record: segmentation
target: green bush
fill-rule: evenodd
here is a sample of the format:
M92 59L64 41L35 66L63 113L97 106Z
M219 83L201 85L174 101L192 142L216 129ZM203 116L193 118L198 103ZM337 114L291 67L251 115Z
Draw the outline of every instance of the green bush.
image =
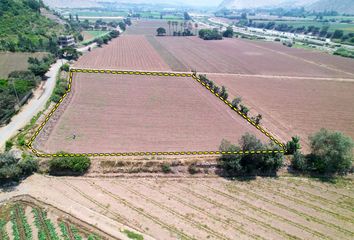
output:
M6 154L0 154L0 182L3 183L11 181L18 181L22 178L30 175L38 169L38 165L37 160L32 157L28 156L27 156L22 160L17 159L13 156L8 153L4 153Z
M292 166L295 170L302 171L306 171L307 169L307 163L306 156L305 156L299 151L295 151L294 155L293 156L292 163L291 161Z
M83 156L75 156L71 157L67 156L64 156L60 157L56 157L52 158L49 162L49 173L53 175L80 175L86 172L89 168L91 164L91 162L90 158ZM61 154L65 155L65 153L59 153L57 154Z
M63 64L60 69L62 71L69 72L70 69L70 65L68 64Z
M239 142L240 146L235 145L230 142L226 140L222 140L220 147L220 151L225 152L220 159L222 169L228 174L233 176L240 175L254 176L255 175L273 175L282 167L283 163L283 153L259 154L232 154L235 152L251 150L259 150L272 149L279 150L281 149L273 144L265 145L267 144L262 144L260 140L253 135L247 133L242 136ZM227 152L231 152L231 154L227 154Z
M6 140L5 147L5 152L6 152L10 151L14 144L13 143L13 142L8 140L7 142Z
M354 144L352 139L339 132L332 132L322 128L319 132L309 137L311 149L311 154L307 158L307 166L309 170L323 174L344 174L350 171L352 167L353 161L353 150Z
M301 149L300 140L301 139L297 136L293 136L291 141L289 141L286 145L288 155L289 154L293 154L297 152L297 151Z
M169 163L163 163L161 167L163 172L166 173L170 173L171 171L171 167Z
M25 136L22 134L18 136L17 141L17 142L19 146L25 146L26 143Z
M123 232L126 234L129 239L136 240L142 240L145 238L140 234L136 233L132 231L126 230L126 228Z

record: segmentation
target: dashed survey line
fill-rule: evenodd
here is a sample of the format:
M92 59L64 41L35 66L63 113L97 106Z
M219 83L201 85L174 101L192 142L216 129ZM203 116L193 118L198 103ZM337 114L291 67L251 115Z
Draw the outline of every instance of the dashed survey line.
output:
M70 69L67 90L45 118L27 144L27 147L38 157L50 158L51 157L77 157L81 156L90 157L103 157L126 156L144 156L167 155L232 155L255 154L265 154L286 153L285 145L279 141L263 128L231 104L228 100L224 99L216 92L212 89L193 73L184 73L153 71L143 71L121 70L88 69L78 68ZM230 108L238 114L250 124L263 134L278 146L281 148L279 149L247 150L233 151L188 151L160 152L129 152L107 153L53 153L55 154L41 152L33 147L33 143L36 138L63 101L66 96L71 92L72 84L74 73L90 73L105 74L128 75L154 76L163 77L190 77L199 83Z

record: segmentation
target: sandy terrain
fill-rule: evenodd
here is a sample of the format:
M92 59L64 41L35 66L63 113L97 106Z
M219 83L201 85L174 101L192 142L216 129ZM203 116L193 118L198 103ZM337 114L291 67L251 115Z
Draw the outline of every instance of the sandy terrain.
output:
M118 234L117 230L126 224L131 228L157 239L174 239L178 238L191 239L331 239L351 239L354 235L353 229L354 225L352 208L354 199L354 190L351 180L336 185L308 179L281 177L277 179L259 179L251 181L229 181L219 178L121 178L117 179L81 178L56 178L34 175L11 191L0 194L0 200L7 197L25 193L33 196L73 215L100 228L104 225L103 230L111 235Z
M167 77L102 74L76 73L73 80L73 90L68 97L70 102L65 110L61 109L65 107L67 103L62 104L58 111L61 115L47 140L40 137L39 143L35 143L35 147L45 152L54 153L60 151L79 153L83 152L90 153L94 152L107 153L119 152L184 151L217 151L223 137L236 142L246 132L253 133L263 141L268 142L267 138L259 131L190 77ZM49 127L53 125L50 120L47 125ZM51 119L57 119L54 115Z

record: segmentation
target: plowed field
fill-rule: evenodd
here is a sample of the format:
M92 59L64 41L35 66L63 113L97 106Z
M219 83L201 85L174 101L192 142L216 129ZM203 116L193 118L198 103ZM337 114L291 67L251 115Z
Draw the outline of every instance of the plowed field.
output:
M88 178L52 178L35 175L28 179L17 189L20 193L24 191L39 199L44 199L49 203L59 208L63 208L72 215L92 224L109 234L115 236L123 224L156 239L295 239L354 239L354 216L353 209L354 193L352 181L348 180L339 185L330 184L308 179L297 178L259 179L251 181L229 181L218 178L192 178L188 179L160 178L130 178L110 179Z
M350 81L323 80L287 78L271 78L244 76L220 75L215 74L208 77L218 84L227 86L232 99L233 96L241 96L246 105L251 108L251 115L255 115L259 113L263 115L263 125L284 141L291 138L291 136L298 135L302 138L305 148L308 142L307 139L309 135L323 128L340 131L354 138L354 109L352 105L354 101L354 80Z
M268 138L208 91L191 77L169 77L126 75L76 73L73 82L73 90L56 112L60 117L53 116L41 132L35 145L45 152L54 153L60 151L76 153L84 152L88 153L97 152L103 153L122 152L179 151L217 151L223 138L236 141L247 132L253 133L264 142L268 142Z

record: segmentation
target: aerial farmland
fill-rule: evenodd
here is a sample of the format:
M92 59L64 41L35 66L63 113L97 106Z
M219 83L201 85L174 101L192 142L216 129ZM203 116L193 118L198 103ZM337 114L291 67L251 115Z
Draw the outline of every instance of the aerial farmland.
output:
M43 93L35 95L36 100L47 97L45 107L28 115L28 124L18 129L12 127L15 136L5 142L5 152L0 154L0 240L150 240L159 239L272 240L277 239L300 240L354 240L354 189L353 185L354 159L354 61L345 51L340 57L333 54L344 46L352 49L350 32L340 39L315 36L313 32L308 32L307 49L291 45L284 37L266 35L266 27L257 34L251 30L252 19L269 17L271 21L295 23L303 18L312 23L325 25L328 16L331 26L349 25L350 16L335 16L335 12L324 12L314 17L315 11L292 9L289 14L306 11L306 17L288 17L280 9L243 11L188 7L172 7L167 3L124 3L112 1L81 0L74 3L65 0L65 7L42 10L41 2L33 16L38 17L42 11L65 23L65 38L77 41L75 45L55 48L57 36L47 36L40 30L40 36L45 37L40 49L50 46L45 52L35 51L35 44L29 44L32 38L14 35L35 52L27 53L20 45L20 41L7 45L0 38L0 48L10 46L25 52L0 52L0 77L10 75L23 78L25 72L33 74L41 83ZM4 95L12 93L14 106L20 101L13 78L8 77L0 85L0 106L5 106ZM31 101L23 109L16 105L16 115L9 123L16 123L31 106ZM43 58L44 52L54 58L52 65L30 57ZM311 41L316 43L324 41L323 48L310 46ZM62 5L61 1L45 0L48 4ZM29 9L36 8L36 2L29 1ZM221 6L234 1L224 1Z

